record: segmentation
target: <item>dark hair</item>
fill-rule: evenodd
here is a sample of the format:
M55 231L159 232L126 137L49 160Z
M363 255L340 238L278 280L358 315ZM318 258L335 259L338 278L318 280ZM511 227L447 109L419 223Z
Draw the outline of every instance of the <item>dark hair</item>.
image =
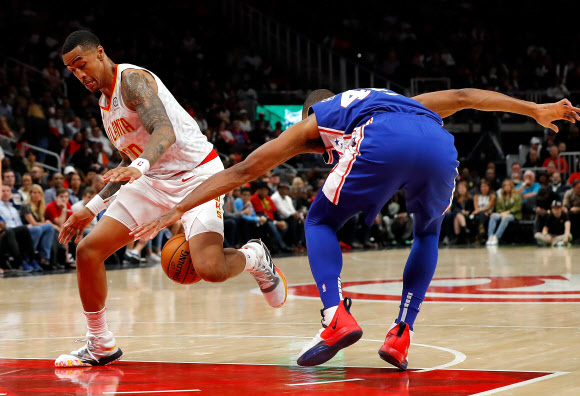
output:
M68 53L78 46L84 49L96 49L101 43L98 37L92 33L88 31L83 30L79 30L72 33L68 36L63 45L61 51L61 55Z
M303 106L302 115L302 119L304 119L311 114L310 110L311 106L321 101L330 97L335 96L334 93L326 89L318 89L311 92L306 99Z
M572 186L573 188L577 186L579 183L580 185L580 180L577 179L573 181Z
M245 192L249 192L251 195L252 191L251 188L247 187L242 187L241 190L242 195Z
M65 187L61 187L56 190L56 196L58 196L65 193L70 194L68 190L69 189L63 188Z

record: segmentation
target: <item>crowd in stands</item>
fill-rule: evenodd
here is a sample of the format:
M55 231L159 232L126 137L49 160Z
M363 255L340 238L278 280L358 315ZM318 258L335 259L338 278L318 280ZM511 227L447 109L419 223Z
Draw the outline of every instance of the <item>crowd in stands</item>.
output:
M15 8L10 22L0 26L0 32L14 38L1 43L6 57L0 66L0 154L3 186L0 207L0 271L12 268L36 271L74 267L75 244L60 245L57 237L64 222L104 187L103 174L122 160L103 130L97 96L88 93L61 63L58 47L70 32L82 28L92 29L100 37L106 52L116 62L128 61L151 69L163 80L219 152L226 168L243 160L253 149L283 133L282 123L272 124L265 113L255 113L260 91L302 88L302 83L293 81L251 46L219 27L219 11L200 2L190 13L197 15L196 24L187 23L189 15L174 15L168 20L167 9L149 13L144 21L165 34L157 36L152 30L144 37L124 25L121 14L102 19L105 9L100 6L90 9L83 20L55 15L47 4L34 11ZM560 154L580 150L580 132L573 124L563 136L547 133L544 139L533 137L525 161L515 162L503 181L503 172L491 162L482 173L462 166L453 202L444 222L441 238L443 244L475 243L492 245L502 241L513 241L521 225L532 224L532 234L540 244L566 244L580 237L580 177ZM558 99L565 91L562 83L579 90L580 68L567 58L551 59L553 49L533 45L504 57L498 45L496 26L483 23L467 28L464 19L435 41L426 38L431 28L407 24L405 17L382 18L381 24L364 26L353 19L341 23L357 32L348 39L329 35L327 41L335 50L363 52L363 61L378 64L388 76L406 85L410 76L450 76L454 86L476 86L507 91L525 88L549 89L556 76L562 92L549 96ZM248 185L230 192L224 200L225 246L238 247L251 238L263 238L273 252L285 253L305 251L304 218L328 171L317 156L303 155L288 162L294 167L280 167ZM361 215L353 218L338 232L343 250L412 244L413 216L407 213L404 192L400 190L385 206L370 227ZM121 251L115 260L136 263L144 256L158 261L161 245L171 234L164 230L152 243L137 241ZM370 26L384 26L363 49L356 44ZM57 153L56 157L28 147L24 142ZM371 48L391 48L379 53Z

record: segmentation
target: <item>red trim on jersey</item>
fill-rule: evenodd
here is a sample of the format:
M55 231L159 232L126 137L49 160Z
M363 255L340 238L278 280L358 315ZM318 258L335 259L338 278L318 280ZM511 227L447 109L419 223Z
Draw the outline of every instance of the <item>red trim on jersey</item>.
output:
M201 166L218 157L218 154L215 149L212 149L212 150L205 158L201 163L196 166L197 167ZM188 172L190 171L188 170L183 170L185 171L181 171L171 176L171 178L173 178L177 176L179 176Z
M106 108L99 105L100 108L105 111L109 112L111 106L112 100L111 100L114 94L116 86L117 79L118 63L116 66L115 64L114 80L111 93L111 97L109 100L108 106Z
M336 130L334 130L327 128L322 127L318 126L319 132L320 132L337 135L343 135L344 133L344 132Z

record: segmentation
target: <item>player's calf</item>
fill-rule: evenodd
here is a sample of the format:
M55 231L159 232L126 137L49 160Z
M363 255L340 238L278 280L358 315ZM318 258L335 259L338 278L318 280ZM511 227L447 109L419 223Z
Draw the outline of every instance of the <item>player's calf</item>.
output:
M305 346L300 353L297 361L298 365L305 366L315 366L326 362L336 355L340 350L353 344L359 340L362 336L363 332L350 312L350 308L352 304L351 299L347 297L336 307L332 307L321 311L323 318L321 322L323 327L313 339L310 343Z

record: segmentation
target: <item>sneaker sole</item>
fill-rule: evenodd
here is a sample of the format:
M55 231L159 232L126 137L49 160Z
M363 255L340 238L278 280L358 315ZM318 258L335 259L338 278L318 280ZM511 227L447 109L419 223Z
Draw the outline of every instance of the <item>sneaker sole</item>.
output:
M279 268L275 266L275 269L278 274L282 280L284 286L285 292L285 294L283 302L279 305L274 307L275 308L281 308L285 303L287 299L288 293L288 289L286 279L284 275L280 269L279 271Z
M390 354L380 349L378 353L381 358L381 359L403 371L407 370L408 363L407 359L406 361L405 359L402 363L400 361Z
M123 354L123 353L120 348L119 348L117 352L112 355L108 356L107 358L101 359L101 361L96 364L93 364L89 362L79 365L59 365L55 364L55 367L62 368L73 368L77 367L79 368L84 367L88 367L107 366L112 364L118 361L122 358Z
M309 350L298 359L297 364L301 366L314 366L322 364L333 358L339 351L357 342L362 337L363 333L362 331L355 331L345 336L331 346L329 346L323 342L320 343Z

